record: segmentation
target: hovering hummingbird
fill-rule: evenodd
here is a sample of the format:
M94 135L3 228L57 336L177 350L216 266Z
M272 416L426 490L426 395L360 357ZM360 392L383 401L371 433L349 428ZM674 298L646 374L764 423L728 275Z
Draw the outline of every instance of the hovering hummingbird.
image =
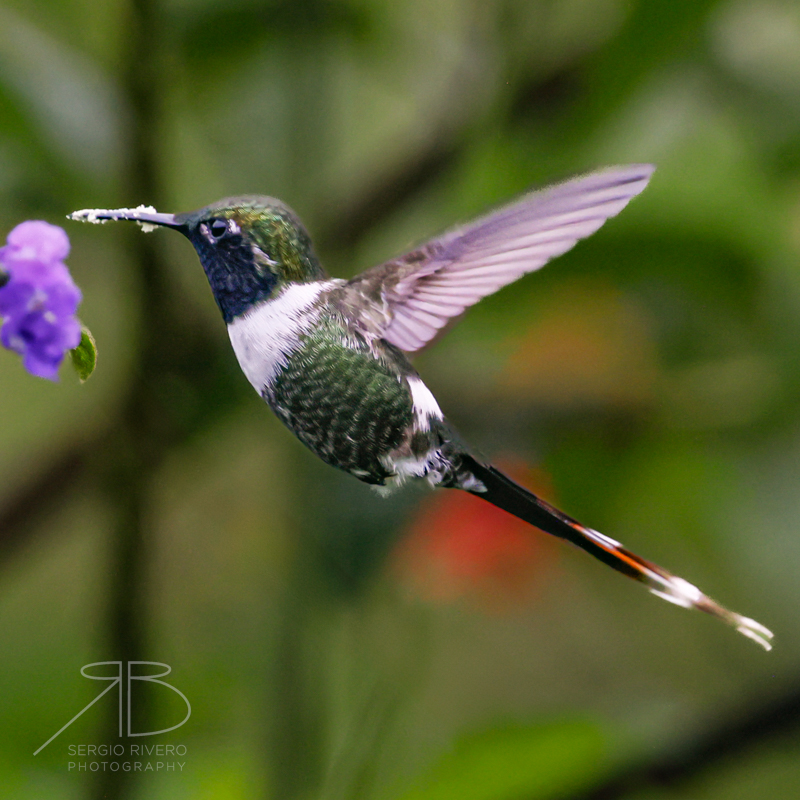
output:
M652 593L678 605L701 610L718 617L769 651L773 634L761 624L723 608L690 583L625 549L620 543L572 519L481 459L453 432L434 397L410 363L409 356L420 350L452 319L484 297L540 267L598 229L644 189L654 168L649 165L630 165L599 171L531 194L471 224L449 232L401 256L347 280L330 278L317 260L308 233L293 212L279 200L264 196L229 197L192 213L159 214L152 208L75 211L70 218L82 221L134 220L146 230L161 225L183 233L195 247L225 322L234 351L245 376L284 424L323 461L377 487L391 486L409 478L425 478L433 486L461 489L480 497L548 533L572 543L618 571L645 584Z

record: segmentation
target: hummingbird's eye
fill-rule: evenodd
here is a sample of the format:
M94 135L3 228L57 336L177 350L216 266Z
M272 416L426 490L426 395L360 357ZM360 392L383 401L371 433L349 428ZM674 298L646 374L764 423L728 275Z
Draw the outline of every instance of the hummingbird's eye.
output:
M224 237L229 230L229 222L226 220L217 218L210 221L207 226L211 237L216 241L217 241Z

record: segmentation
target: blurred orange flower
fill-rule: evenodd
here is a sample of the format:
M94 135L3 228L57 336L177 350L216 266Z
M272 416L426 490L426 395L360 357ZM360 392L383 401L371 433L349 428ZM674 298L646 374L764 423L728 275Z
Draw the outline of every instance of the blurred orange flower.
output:
M459 491L439 490L422 504L396 549L392 560L395 571L412 592L426 600L444 602L465 598L496 611L502 611L531 601L553 565L558 546L548 536L508 513L475 496ZM541 471L532 469L518 460L504 459L497 465L516 480L542 496L552 497L547 478Z
M524 333L515 335L510 356L498 378L501 398L522 400L526 403L561 409L587 406L634 408L654 402L659 369L651 322L646 312L634 298L610 286L587 281L571 283L553 295L550 306L531 322Z

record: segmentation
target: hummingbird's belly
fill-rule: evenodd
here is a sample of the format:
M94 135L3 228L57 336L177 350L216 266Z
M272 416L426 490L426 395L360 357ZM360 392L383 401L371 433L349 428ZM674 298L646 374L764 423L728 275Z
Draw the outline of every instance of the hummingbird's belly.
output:
M327 463L349 472L369 483L381 484L394 473L385 459L407 441L414 422L413 400L407 381L396 368L374 357L365 343L344 342L341 331L330 330L323 324L310 335L303 336L296 350L290 355L263 396L279 417L299 439Z

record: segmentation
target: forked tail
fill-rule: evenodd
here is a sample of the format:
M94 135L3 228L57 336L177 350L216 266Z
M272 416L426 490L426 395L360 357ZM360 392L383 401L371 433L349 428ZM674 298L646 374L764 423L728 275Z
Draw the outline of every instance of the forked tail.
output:
M625 549L620 543L576 521L516 483L494 467L481 464L471 456L462 456L462 469L470 472L482 483L486 490L466 489L472 493L544 531L572 543L614 569L645 584L652 593L672 603L688 608L696 608L722 620L766 649L771 650L772 632L754 620L729 611L705 595L694 585Z

